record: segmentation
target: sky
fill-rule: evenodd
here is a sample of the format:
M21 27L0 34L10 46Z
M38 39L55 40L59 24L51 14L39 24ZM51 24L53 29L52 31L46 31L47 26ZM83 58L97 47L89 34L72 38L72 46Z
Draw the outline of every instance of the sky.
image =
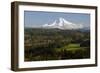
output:
M61 17L70 22L77 24L81 24L85 27L89 27L90 25L90 14L80 13L74 13L60 12L50 12L36 11L24 11L24 26L27 27L40 27L45 24L48 24L49 22L49 24L54 22L55 20L59 20L60 16Z

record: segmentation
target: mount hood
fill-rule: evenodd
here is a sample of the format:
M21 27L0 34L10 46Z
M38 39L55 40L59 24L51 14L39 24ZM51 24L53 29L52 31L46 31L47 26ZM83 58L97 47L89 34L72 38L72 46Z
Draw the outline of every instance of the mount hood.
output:
M76 24L68 21L63 18L59 18L58 21L59 21L58 24L56 19L53 23L49 24L45 24L41 26L44 28L56 28L66 30L79 29L81 29L85 27L81 24Z

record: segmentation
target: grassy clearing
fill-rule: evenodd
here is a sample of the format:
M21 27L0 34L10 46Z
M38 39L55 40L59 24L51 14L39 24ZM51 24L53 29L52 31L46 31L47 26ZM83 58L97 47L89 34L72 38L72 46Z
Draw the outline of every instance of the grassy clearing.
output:
M67 51L75 51L83 48L79 46L81 45L79 44L69 44L67 47L66 45Z
M80 46L80 44L72 44L72 43L68 45L68 48L74 48L72 47L76 48L79 48Z
M75 51L82 50L83 50L84 52L85 48L88 48L86 47L80 47L80 44L75 44L77 43L73 44L72 43L70 44L60 48L56 48L57 51L59 51L63 50L75 52Z

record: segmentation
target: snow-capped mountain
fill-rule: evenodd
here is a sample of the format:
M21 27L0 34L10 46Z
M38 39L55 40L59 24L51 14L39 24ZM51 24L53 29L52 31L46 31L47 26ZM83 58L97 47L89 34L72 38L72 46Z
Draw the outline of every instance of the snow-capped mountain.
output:
M52 28L65 29L69 29L67 30L74 29L82 29L83 27L83 25L81 24L75 24L66 20L63 18L59 18L59 20L58 24L56 19L52 24L45 24L41 27L46 28Z

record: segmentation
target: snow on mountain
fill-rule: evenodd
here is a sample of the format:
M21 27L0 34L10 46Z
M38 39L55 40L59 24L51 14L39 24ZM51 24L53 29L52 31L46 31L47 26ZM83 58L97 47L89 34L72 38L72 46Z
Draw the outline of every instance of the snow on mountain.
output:
M52 28L65 29L69 29L67 30L74 29L82 29L83 27L83 25L81 24L75 24L66 20L63 18L59 18L59 20L58 24L56 19L52 24L45 24L41 27L46 28Z

